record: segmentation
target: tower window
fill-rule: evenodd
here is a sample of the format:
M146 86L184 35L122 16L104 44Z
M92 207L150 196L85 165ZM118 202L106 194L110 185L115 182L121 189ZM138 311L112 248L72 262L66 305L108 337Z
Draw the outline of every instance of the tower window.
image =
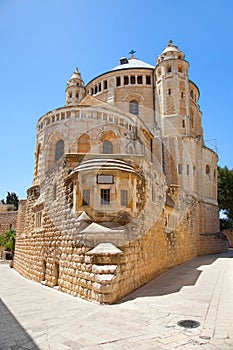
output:
M110 189L101 189L100 192L101 190L100 195L101 198L100 203L102 205L110 205Z
M107 80L105 80L103 81L104 89L106 89L108 88Z
M185 128L185 120L182 120L182 127Z
M56 200L57 194L57 189L56 182L53 187L53 200Z
M42 226L42 211L38 211L35 215L35 227L39 228L40 227Z
M133 114L138 116L139 114L139 109L138 102L135 100L133 100L129 102L129 112Z
M101 83L99 83L98 87L98 91L101 92Z
M124 76L124 85L128 85L129 83L129 77L128 76Z
M168 95L171 95L171 89L169 87L168 91Z
M148 76L147 74L146 79L146 83L147 85L151 85L151 76Z
M55 162L61 158L63 156L64 152L64 142L63 140L59 140L56 144L55 149Z
M183 72L182 66L178 66L178 72L181 73Z
M97 92L97 86L95 86L94 91L96 95Z
M131 84L135 84L135 76L130 76L130 82Z
M181 92L181 98L184 98L184 94L185 93Z
M69 93L69 98L72 98L72 93Z
M207 163L206 168L206 174L210 174L210 167Z
M82 203L83 207L85 205L90 205L90 190L88 189L84 190L83 189Z
M181 164L178 164L178 174L181 175L182 173L182 169Z
M126 190L121 190L121 206L127 206L128 204L128 191Z
M103 153L106 154L113 154L113 145L111 141L105 140L103 142Z
M77 94L76 92L76 98L80 97L79 96L78 92Z
M188 176L190 172L189 171L189 164L187 164L186 167L186 172Z
M196 176L196 168L194 164L193 169L193 176Z
M116 77L116 86L121 86L121 77Z
M172 71L172 67L169 65L167 68L167 73L173 72Z
M137 84L142 84L142 76L138 76L137 79Z

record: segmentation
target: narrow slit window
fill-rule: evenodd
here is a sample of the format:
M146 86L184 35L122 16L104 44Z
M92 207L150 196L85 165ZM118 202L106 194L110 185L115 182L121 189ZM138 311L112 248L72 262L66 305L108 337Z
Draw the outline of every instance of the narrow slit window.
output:
M121 86L121 77L116 77L116 86Z
M137 79L137 84L142 84L142 76L138 76Z
M151 76L148 76L147 74L146 79L146 83L147 85L151 85Z
M135 84L135 76L130 76L130 84Z
M105 80L103 81L104 89L105 91L108 87L108 85L107 80Z
M181 175L182 173L182 169L181 164L178 164L178 174Z
M129 77L128 76L124 76L124 85L128 85L129 83Z
M82 203L83 207L85 205L90 205L90 191L89 189L85 189L84 191L83 189L83 198Z
M128 191L126 190L121 190L121 206L127 206L128 204Z

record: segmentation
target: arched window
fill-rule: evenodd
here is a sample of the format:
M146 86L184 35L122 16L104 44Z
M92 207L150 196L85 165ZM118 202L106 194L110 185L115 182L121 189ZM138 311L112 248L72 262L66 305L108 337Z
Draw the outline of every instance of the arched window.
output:
M103 153L106 154L113 154L113 145L111 141L105 140L103 142Z
M135 100L133 100L129 102L129 112L133 114L138 116L139 114L139 109L138 102Z
M55 151L55 162L61 158L63 156L64 152L64 142L63 140L59 140L56 144Z
M78 153L88 153L90 150L90 139L88 135L84 134L80 136L78 140Z

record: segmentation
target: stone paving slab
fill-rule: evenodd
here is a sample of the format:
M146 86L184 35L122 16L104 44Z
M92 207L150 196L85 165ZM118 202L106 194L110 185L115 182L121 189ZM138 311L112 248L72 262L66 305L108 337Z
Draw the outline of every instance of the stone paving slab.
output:
M115 305L101 305L70 296L24 278L6 264L0 264L0 350L76 350L80 349L87 350L103 349L108 350L124 350L128 349L145 350L169 350L174 349L193 350L233 350L233 250L226 254L213 255L198 257L175 268L170 270L124 298ZM193 329L185 329L178 326L177 322L184 319L192 319L200 322L200 327Z

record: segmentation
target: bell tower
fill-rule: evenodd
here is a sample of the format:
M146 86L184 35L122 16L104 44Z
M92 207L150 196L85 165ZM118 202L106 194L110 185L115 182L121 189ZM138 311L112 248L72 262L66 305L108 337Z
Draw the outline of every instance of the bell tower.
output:
M66 85L66 105L73 105L77 104L83 99L85 95L85 91L84 82L82 79L81 74L78 70L78 68L76 68L76 69L72 76L68 81Z
M163 136L189 136L191 133L189 115L190 107L189 103L190 97L190 93L188 73L189 63L185 60L185 56L183 52L179 50L177 46L170 40L167 46L157 59L157 64L155 68L155 105L158 125L161 129Z

